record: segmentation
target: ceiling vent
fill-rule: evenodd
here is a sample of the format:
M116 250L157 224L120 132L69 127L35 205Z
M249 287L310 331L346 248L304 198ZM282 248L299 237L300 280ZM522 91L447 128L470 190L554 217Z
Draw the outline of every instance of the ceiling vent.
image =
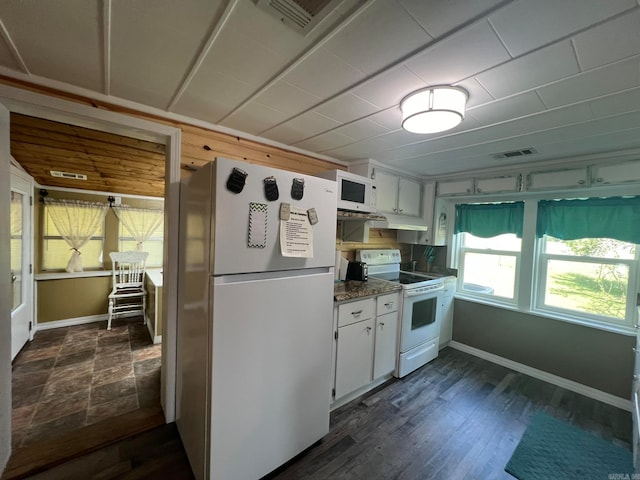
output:
M531 148L525 148L523 149L504 152L494 154L490 155L495 159L500 159L518 157L530 155L538 153L534 148L530 147Z
M51 176L61 178L71 179L82 180L87 180L87 175L76 173L57 171L54 170L50 171Z
M325 17L339 4L341 0L256 0L256 5L263 10L276 17L284 24L306 35Z

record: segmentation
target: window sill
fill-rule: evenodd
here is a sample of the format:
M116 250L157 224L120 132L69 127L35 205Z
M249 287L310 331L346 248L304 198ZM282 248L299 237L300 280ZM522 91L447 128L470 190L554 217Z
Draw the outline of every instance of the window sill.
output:
M566 316L557 313L535 309L520 308L515 305L503 303L489 299L456 293L455 298L498 308L520 312L522 313L565 322L613 333L629 336L637 336L637 329L627 326L610 324L606 324L590 320Z
M62 272L40 273L33 276L36 281L55 280L63 279L80 278L103 277L111 276L112 272L110 271L91 271L75 272L71 273L67 272Z

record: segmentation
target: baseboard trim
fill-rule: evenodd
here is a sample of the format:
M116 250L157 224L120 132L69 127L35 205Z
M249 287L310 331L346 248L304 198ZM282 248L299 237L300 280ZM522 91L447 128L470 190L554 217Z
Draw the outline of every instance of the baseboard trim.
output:
M455 349L475 356L513 370L547 382L585 396L628 411L632 411L632 405L631 401L585 385L567 379L514 361L452 340L448 346Z
M47 322L44 322L36 324L36 331L43 330L66 327L79 325L97 322L102 321L106 321L108 318L108 314L101 314L95 315L81 317L77 317L63 320L59 320Z
M79 325L103 321L108 321L108 314L101 314L60 320L38 323L35 326L35 331L59 328ZM133 312L127 312L125 313L119 313L116 318L122 318L137 317L141 314Z

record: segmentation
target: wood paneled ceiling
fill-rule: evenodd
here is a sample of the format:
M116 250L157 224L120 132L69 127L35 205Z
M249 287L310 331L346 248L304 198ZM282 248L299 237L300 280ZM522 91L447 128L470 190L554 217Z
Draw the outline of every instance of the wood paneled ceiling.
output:
M12 113L10 133L11 139L11 153L21 166L32 176L39 185L81 189L115 193L160 197L164 197L165 151L164 145L90 129ZM55 177L50 174L52 170L86 175L88 180L83 180Z

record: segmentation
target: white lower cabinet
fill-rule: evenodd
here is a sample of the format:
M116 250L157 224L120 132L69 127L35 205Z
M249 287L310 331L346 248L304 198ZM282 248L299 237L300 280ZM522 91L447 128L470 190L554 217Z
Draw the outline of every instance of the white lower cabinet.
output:
M392 373L395 368L397 357L398 319L398 293L394 293L375 296L339 305L335 313L335 378L333 390L333 399L338 400L346 397L355 392L364 393L368 386L375 386L375 381Z
M398 313L395 312L382 315L376 318L375 342L373 372L373 380L393 372L395 368L397 357L398 319Z
M371 367L373 359L374 345L374 318L369 319L338 328L338 343L336 367L336 374L335 397L339 398L365 385L371 381Z
M441 296L441 303L440 307L441 313L441 326L439 340L439 349L441 349L448 345L452 338L452 332L454 308L454 297L456 281L455 277L444 279L444 290Z

